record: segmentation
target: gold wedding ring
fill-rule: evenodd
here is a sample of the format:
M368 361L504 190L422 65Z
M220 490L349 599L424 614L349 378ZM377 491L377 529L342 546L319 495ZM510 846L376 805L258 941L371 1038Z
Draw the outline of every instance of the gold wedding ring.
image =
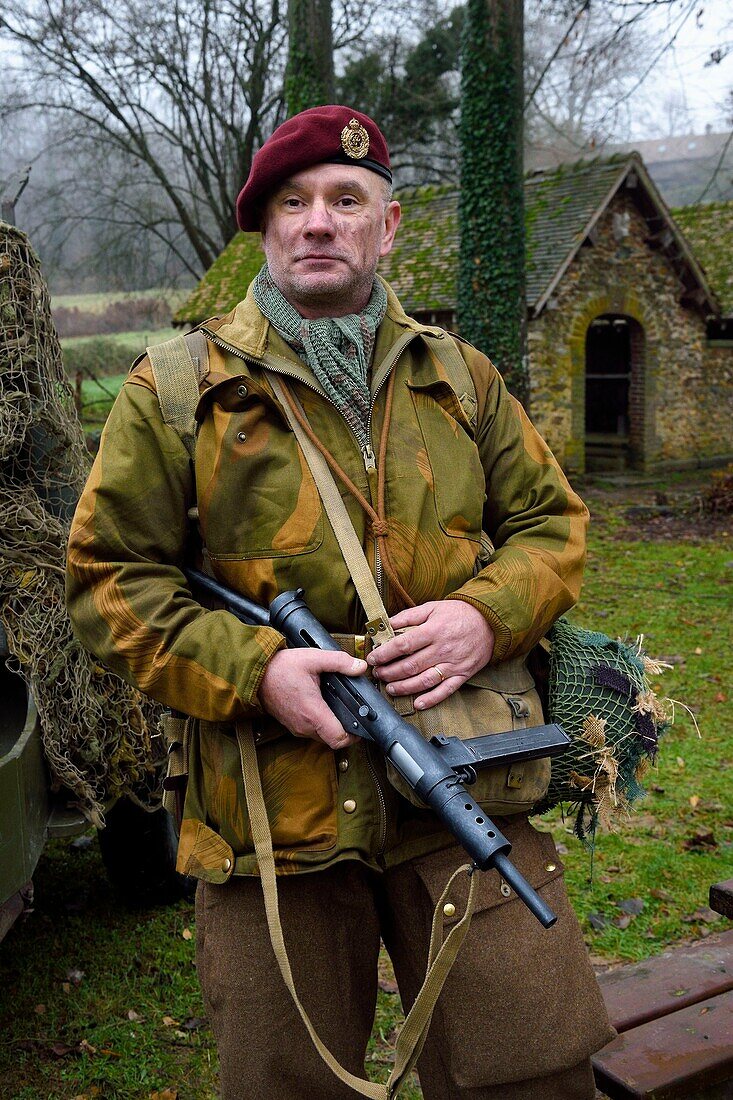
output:
M435 671L436 671L440 678L440 683L441 683L445 680L445 676L440 667L436 665L437 666L433 666Z

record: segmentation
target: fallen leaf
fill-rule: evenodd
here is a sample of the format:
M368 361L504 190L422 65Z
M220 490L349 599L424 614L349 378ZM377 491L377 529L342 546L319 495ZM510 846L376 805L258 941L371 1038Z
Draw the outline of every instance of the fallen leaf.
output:
M170 1087L162 1090L157 1090L150 1093L149 1100L177 1100L178 1096L178 1089Z
M100 1048L100 1053L109 1057L118 1058L122 1056L120 1053L113 1050L109 1048Z
M685 839L682 844L683 848L690 851L707 851L719 847L712 831L701 828L696 831L694 835Z
M703 651L701 647L696 647L694 651L695 655L700 655L704 652Z
M600 913L590 913L588 916L588 922L594 930L599 931L607 927L609 922L607 917Z
M650 788L653 793L660 794L665 794L665 788L658 785L654 785Z
M76 986L80 985L85 975L85 972L77 968L70 968L65 975L67 981Z
M699 806L701 799L699 795L693 795L689 797L689 802L692 808L695 809Z
M379 989L388 994L398 994L398 987L396 982L388 979L384 979L380 978L378 983Z
M608 874L613 874L620 873L622 869L619 865L611 865L606 869Z
M634 916L627 914L622 915L622 916L615 918L612 923L617 927L624 931L628 927L632 920Z
M681 920L686 923L694 923L700 921L707 923L713 923L721 919L721 915L717 913L708 907L700 907L691 914L682 916Z
M188 928L184 928L182 932L182 938L185 940L190 940L194 937L192 931Z
M677 765L680 769L684 769L685 765L685 763L684 759L679 756L677 756L676 761Z
M674 896L670 892L660 888L652 888L650 891L650 896L658 900L671 902L675 900Z
M209 1021L203 1017L191 1017L181 1025L184 1030L191 1031L196 1031L207 1026Z
M131 1008L127 1013L127 1019L133 1022L138 1021L142 1019L141 1015Z
M63 982L62 984L62 988L63 992L67 994L71 992L71 983L67 982Z
M560 842L556 844L556 849L559 855L568 855L569 851L568 847L564 843Z
M45 1004L36 1004L34 1010L37 1015L44 1015L46 1011L46 1007Z
M58 1058L64 1058L76 1050L76 1048L68 1044L59 1041L52 1044L49 1049L54 1056Z
M725 703L727 700L727 696L722 692L718 692L715 697L715 703Z
M640 898L636 897L634 898L625 899L617 903L618 907L624 913L630 916L635 916L641 913L644 908L644 901Z
M167 1027L178 1026L178 1022L173 1018L169 1016L164 1016L162 1019L162 1023Z
M97 1053L97 1048L90 1044L86 1039L82 1039L78 1046L78 1050L82 1053L92 1055Z

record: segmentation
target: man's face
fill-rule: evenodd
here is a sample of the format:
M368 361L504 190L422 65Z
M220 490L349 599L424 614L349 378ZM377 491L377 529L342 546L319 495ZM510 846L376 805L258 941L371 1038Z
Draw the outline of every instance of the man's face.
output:
M341 316L362 310L369 301L378 260L390 251L400 216L399 203L386 200L383 180L377 174L360 166L321 164L299 172L283 183L266 203L263 226L263 245L273 280L286 299L305 317Z

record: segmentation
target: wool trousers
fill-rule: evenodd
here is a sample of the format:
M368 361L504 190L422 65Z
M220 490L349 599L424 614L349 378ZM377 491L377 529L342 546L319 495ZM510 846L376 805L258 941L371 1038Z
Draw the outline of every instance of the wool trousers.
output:
M549 833L537 833L523 816L502 822L502 830L514 844L512 859L533 883L553 875L539 890L558 915L557 925L546 931L492 871L480 875L472 925L437 1004L418 1069L424 1100L591 1100L595 1094L589 1055L613 1037L577 922L567 898L558 857ZM390 954L405 1012L413 1002L424 979L433 910L453 870L467 860L460 848L450 848L378 874L355 861L344 861L325 870L278 878L280 914L297 992L320 1037L345 1068L363 1078L365 1052L373 1024L380 938ZM219 1050L222 1100L350 1100L357 1094L334 1076L319 1057L284 984L270 942L259 878L236 878L223 885L200 883L196 899L197 965L204 998ZM468 876L460 876L452 896L460 919L468 889Z

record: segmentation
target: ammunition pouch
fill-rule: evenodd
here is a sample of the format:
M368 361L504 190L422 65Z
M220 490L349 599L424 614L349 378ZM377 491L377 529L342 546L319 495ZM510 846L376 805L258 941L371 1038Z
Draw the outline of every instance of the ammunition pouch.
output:
M398 713L419 730L426 740L440 733L464 739L542 724L544 720L540 698L523 656L493 666L489 665L475 673L459 690L442 702L426 711L415 712L413 696L394 697L386 695ZM469 792L489 815L508 815L529 811L545 796L550 780L550 758L481 769ZM387 769L391 784L416 807L427 808L388 760ZM384 685L380 683L380 690L385 694Z

